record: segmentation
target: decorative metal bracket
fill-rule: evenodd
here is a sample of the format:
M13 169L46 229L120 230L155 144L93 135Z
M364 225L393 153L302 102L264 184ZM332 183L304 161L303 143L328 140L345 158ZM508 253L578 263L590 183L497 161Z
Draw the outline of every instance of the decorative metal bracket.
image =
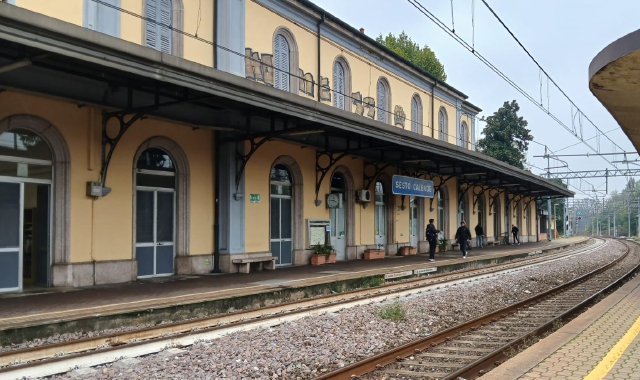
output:
M487 186L479 186L477 185L473 187L473 193L474 197L473 202L473 213L475 216L476 212L476 207L480 196L484 196L484 193L491 187ZM479 188L479 192L475 191Z
M385 163L372 162L368 161L364 162L363 179L364 188L365 190L369 189L371 185L382 172L394 163L389 162ZM367 168L373 168L373 173L370 175L368 172Z
M442 186L452 178L456 177L456 174L452 174L447 176L445 176L438 174L432 175L432 178L435 177L440 179L438 186L434 185L434 197L430 199L430 211L433 212L434 210L433 204L433 200L434 200L436 195Z
M510 197L510 201L514 204L513 210L515 213L518 203L523 199L523 195L519 194L517 195L512 195L514 196Z
M316 207L320 206L321 202L318 198L321 185L324 179L328 173L331 168L339 161L350 153L349 148L347 150L334 156L334 153L326 151L316 151L316 183L315 196L316 194L315 203ZM325 156L328 160L328 165L321 165L321 158ZM349 146L349 143L346 144Z
M525 210L527 210L531 202L535 201L538 199L535 197L529 197L529 200L525 202ZM526 218L526 212L524 214L524 218Z
M141 111L133 113L123 111L121 112L103 113L102 120L102 156L101 183L103 187L106 183L107 174L110 162L116 147L124 134L129 128L133 124L144 116L145 112ZM107 124L114 117L118 122L118 130L115 136L110 136L107 129L108 129ZM131 116L128 119L127 116Z
M153 105L138 107L133 108L133 100L134 96L133 89L130 87L127 94L128 107L124 110L112 112L103 112L102 119L102 154L101 183L103 187L105 186L109 165L115 149L125 132L137 121L141 119L147 114L163 107L176 105L189 102L210 98L210 95L190 98L186 92L183 99L174 100L162 103L160 103L160 91L156 89ZM114 117L118 122L118 130L115 136L110 136L108 132L108 122Z
M493 209L496 197L498 197L503 193L506 191L506 187L501 189L496 187L492 187L488 189L489 191L490 198L489 211L489 215L493 215ZM498 190L496 194L491 195L491 190Z
M301 132L307 130L313 130L306 128L287 128L288 124L285 119L284 128L279 130L275 130L275 119L271 118L271 129L267 132L251 134L250 132L251 118L248 114L246 118L246 132L245 137L241 140L236 142L236 155L238 162L235 181L236 193L238 192L240 181L248 163L251 158L262 145L276 137L294 132ZM244 154L240 147L243 144L248 140L250 144L249 152Z

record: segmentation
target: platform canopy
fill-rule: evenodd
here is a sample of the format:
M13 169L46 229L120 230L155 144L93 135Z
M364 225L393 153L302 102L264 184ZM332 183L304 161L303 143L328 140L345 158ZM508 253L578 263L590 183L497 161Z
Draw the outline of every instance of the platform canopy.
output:
M468 184L508 190L510 194L539 197L572 197L574 192L527 171L516 168L477 152L333 107L308 98L276 89L215 69L15 7L11 8L0 17L0 87L50 96L74 102L80 106L91 105L127 117L156 117L193 127L217 129L221 140L238 142L246 140L279 139L319 149L333 158L351 156L363 158L371 164L371 173L365 166L365 188L378 170L388 164L400 168L401 174L418 177L422 175L439 176L441 180L456 176Z
M589 89L611 114L631 141L636 149L640 151L640 29L615 41L603 49L592 61L589 67Z

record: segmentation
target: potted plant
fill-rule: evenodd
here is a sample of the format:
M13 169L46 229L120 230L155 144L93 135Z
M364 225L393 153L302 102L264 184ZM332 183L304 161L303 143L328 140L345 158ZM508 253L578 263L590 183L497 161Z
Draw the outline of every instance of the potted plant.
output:
M444 238L440 238L442 239L439 239L438 244L439 252L443 252L447 250L447 247L448 239Z
M416 255L417 251L417 248L412 246L403 246L399 248L400 254L403 256L412 255Z
M321 265L327 263L335 263L336 259L336 254L332 245L328 244L318 244L313 247L314 252L311 256L311 265Z
M377 244L378 249L369 249L365 250L364 255L364 259L368 260L379 259L383 259L385 255L385 252L383 248L384 244Z

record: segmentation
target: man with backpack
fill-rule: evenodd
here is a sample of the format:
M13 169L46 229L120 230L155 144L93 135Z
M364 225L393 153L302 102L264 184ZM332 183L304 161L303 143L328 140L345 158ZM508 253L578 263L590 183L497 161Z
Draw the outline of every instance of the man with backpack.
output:
M435 251L437 244L437 240L438 234L441 230L437 230L434 224L434 219L429 219L429 223L426 229L426 239L429 243L429 254L430 252L429 261L435 261Z
M482 226L481 226L479 222L475 228L476 238L476 247L483 248L483 236L484 234Z
M463 258L467 258L467 245L470 239L471 239L471 235L470 231L466 226L465 221L461 221L460 226L457 230L455 237L460 246L460 250L461 250L463 254Z
M517 244L520 245L520 242L518 236L519 231L518 227L514 224L512 224L512 229L511 231L513 235L513 240L514 244L515 244L517 240Z

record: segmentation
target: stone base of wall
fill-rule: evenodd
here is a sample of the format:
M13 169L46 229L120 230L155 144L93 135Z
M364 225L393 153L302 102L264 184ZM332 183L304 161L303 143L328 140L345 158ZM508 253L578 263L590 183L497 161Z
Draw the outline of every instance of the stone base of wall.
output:
M113 260L111 261L99 261L95 262L95 271L96 285L104 284L128 282L135 281L137 278L137 260Z
M94 285L94 281L93 277L94 269L92 262L83 262L85 263L62 264L56 264L52 266L52 286L57 287L81 287Z
M137 261L133 260L110 260L106 261L87 262L64 264L56 264L52 266L52 285L55 287L77 287L128 282L135 281L137 277Z
M213 260L212 255L197 255L193 256L178 256L175 261L176 267L176 274L180 275L191 274L203 274L210 273L213 268Z

